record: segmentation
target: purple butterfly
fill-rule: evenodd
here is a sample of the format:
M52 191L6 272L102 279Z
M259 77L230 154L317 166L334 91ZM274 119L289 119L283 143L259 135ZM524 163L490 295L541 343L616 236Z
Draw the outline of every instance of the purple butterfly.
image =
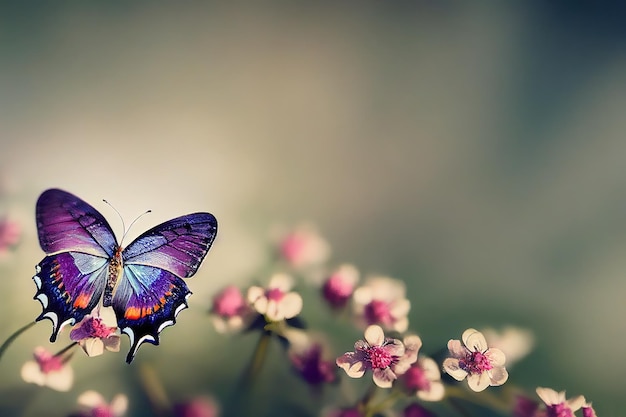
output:
M36 320L50 319L54 327L50 340L54 343L60 330L67 324L74 325L102 301L105 307L112 306L117 318L118 327L129 336L131 346L126 361L130 364L142 342L159 345L159 334L165 327L175 324L177 314L187 306L187 299L191 294L182 278L194 276L217 234L217 220L210 213L195 213L175 218L146 231L125 248L120 247L108 222L94 207L70 193L57 189L51 189L42 193L36 204L36 217L40 246L47 255L36 267L36 274L33 278L38 290L34 298L41 302L44 309Z

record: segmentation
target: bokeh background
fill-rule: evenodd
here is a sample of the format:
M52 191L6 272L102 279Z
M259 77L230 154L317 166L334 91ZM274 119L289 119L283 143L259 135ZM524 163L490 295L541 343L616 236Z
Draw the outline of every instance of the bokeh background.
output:
M405 280L412 305L411 328L424 338L424 350L433 352L467 328L514 324L535 330L537 349L511 371L511 380L532 392L537 384L587 396L602 417L622 415L626 303L626 116L626 28L622 6L581 7L575 2L420 2L357 3L285 2L272 4L84 2L80 3L0 4L0 213L22 223L23 234L19 249L1 260L0 340L38 315L41 306L34 300L33 267L43 256L36 238L33 205L45 188L59 187L75 193L103 212L120 236L123 229L116 213L101 201L105 197L125 218L126 224L147 209L153 210L132 228L127 241L158 222L192 211L212 211L221 223L218 238L201 271L188 282L194 294L176 326L163 331L161 347L143 346L134 365L127 367L121 354L75 358L76 388L65 394L23 384L18 370L37 344L60 350L48 343L50 323L42 322L12 345L0 364L0 415L67 415L84 389L97 389L108 398L120 391L130 395L130 415L151 415L136 376L142 363L152 366L173 401L204 393L223 398L252 350L255 339L217 336L207 317L211 296L228 282L264 281L257 273L268 252L272 230L304 221L314 222L333 247L333 262L353 262L365 275L379 273ZM314 410L316 405L304 389L292 388L288 366L277 351L265 370L267 402L257 415L276 414L282 387L290 385L290 399ZM339 353L349 350L359 330L340 331L334 324L333 344ZM319 329L328 321L316 316L321 305L305 301L305 312Z

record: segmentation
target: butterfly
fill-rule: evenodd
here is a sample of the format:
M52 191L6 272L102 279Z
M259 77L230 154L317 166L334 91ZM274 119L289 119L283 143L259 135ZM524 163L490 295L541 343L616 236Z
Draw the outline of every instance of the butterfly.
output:
M199 212L178 217L160 224L145 232L124 248L120 246L108 222L94 207L72 194L58 189L48 189L41 194L36 204L36 221L40 246L47 256L36 266L36 274L33 278L37 287L35 298L41 302L43 310L36 320L48 319L54 324L50 341L54 342L63 326L77 324L101 302L104 307L112 306L121 332L126 333L130 340L130 349L125 362L130 363L143 342L159 345L159 335L165 327L175 324L178 313L188 307L187 300L191 293L183 279L195 274L216 237L217 221L212 214Z

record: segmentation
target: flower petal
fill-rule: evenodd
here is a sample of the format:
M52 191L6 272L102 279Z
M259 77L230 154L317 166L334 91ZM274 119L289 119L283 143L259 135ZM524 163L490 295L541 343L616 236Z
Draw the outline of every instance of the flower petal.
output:
M376 385L382 388L391 388L393 381L398 378L392 370L388 368L380 369L382 368L377 368L373 370L373 380Z
M117 352L120 350L121 340L119 335L112 335L107 338L103 340L105 348L109 351L113 352Z
M302 310L303 304L303 300L299 293L291 292L286 294L280 302L280 309L284 318L288 319L297 316Z
M444 360L443 365L444 371L458 381L464 380L468 373L459 367L459 360L455 358L448 358Z
M498 386L504 384L508 378L508 374L507 370L503 367L496 367L487 372L490 377L490 386Z
M390 310L390 314L395 318L402 318L407 316L410 310L411 305L409 300L405 298L391 302Z
M114 416L122 416L126 411L128 407L128 397L123 394L117 394L113 399L110 406L112 412Z
M45 385L52 389L59 391L69 391L73 383L73 369L69 366L65 366L57 371L48 373L46 376L46 380Z
M497 348L489 348L486 353L490 361L491 365L495 367L499 367L504 365L506 361L506 358L504 352Z
M384 343L385 339L383 330L380 326L376 325L371 325L366 328L364 333L365 339L369 344L371 346L380 346Z
M102 321L106 326L111 327L117 327L117 319L114 311L112 307L101 307L98 313Z
M584 396L580 395L576 397L574 397L566 401L568 405L572 411L576 411L581 408L586 401Z
M467 379L469 388L476 392L480 392L487 388L490 384L490 376L485 372L480 374L475 374L469 375Z
M438 366L436 362L432 358L426 357L420 357L418 360L419 365L423 372L426 378L431 381L435 381L441 379L441 374Z
M536 392L539 397L546 405L554 405L559 404L565 401L565 391L558 392L550 388L541 387L537 387Z
M79 396L77 400L78 404L84 406L88 408L95 408L107 403L103 396L99 393L92 390L90 390L83 393Z
M28 361L21 367L21 376L24 381L28 383L33 383L38 385L43 386L45 382L45 375L41 371L39 365L34 361Z
M278 289L284 292L288 292L293 286L293 279L289 275L282 273L277 273L272 276L268 285L268 288L273 289Z
M392 326L391 325L392 330L397 331L395 332L403 333L408 329L409 325L409 321L407 317L404 317L394 322Z
M88 356L90 357L102 355L104 351L104 344L102 340L98 338L92 338L85 339L80 342L80 345Z
M258 286L253 286L248 289L247 294L247 298L249 302L254 304L259 298L264 297L265 293L264 289Z
M443 383L439 381L431 381L430 385L430 389L426 391L424 390L417 391L417 395L421 400L426 401L438 401L443 398L445 393L445 389Z
M357 355L353 352L348 352L336 359L336 364L345 371L348 376L354 378L359 378L363 376L365 372L366 368L366 363L362 359L360 355Z
M456 358L464 358L467 352L466 348L463 346L460 340L452 339L448 342L447 346L451 355Z
M462 334L462 339L466 347L470 350L476 352L483 352L487 350L488 346L485 338L483 334L474 329L468 329Z

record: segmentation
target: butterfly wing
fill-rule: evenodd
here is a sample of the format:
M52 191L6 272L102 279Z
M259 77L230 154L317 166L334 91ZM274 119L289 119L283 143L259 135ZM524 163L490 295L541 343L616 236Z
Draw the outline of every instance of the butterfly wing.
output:
M50 340L54 342L60 330L67 324L73 324L79 321L95 307L102 294L108 271L108 262L118 244L108 223L100 213L90 205L74 195L58 189L50 189L41 194L36 205L36 220L40 245L47 255L36 267L36 274L33 278L37 286L37 292L34 298L41 302L43 310L36 320L49 319L53 324L53 330Z
M129 336L132 345L126 361L130 363L142 343L147 342L158 345L160 332L167 326L175 324L177 314L187 306L187 298L191 293L182 279L195 274L214 240L217 232L217 222L214 216L208 213L195 213L176 218L161 224L145 232L130 244L122 253L124 269L124 278L120 281L114 294L112 304L117 316L119 328Z

